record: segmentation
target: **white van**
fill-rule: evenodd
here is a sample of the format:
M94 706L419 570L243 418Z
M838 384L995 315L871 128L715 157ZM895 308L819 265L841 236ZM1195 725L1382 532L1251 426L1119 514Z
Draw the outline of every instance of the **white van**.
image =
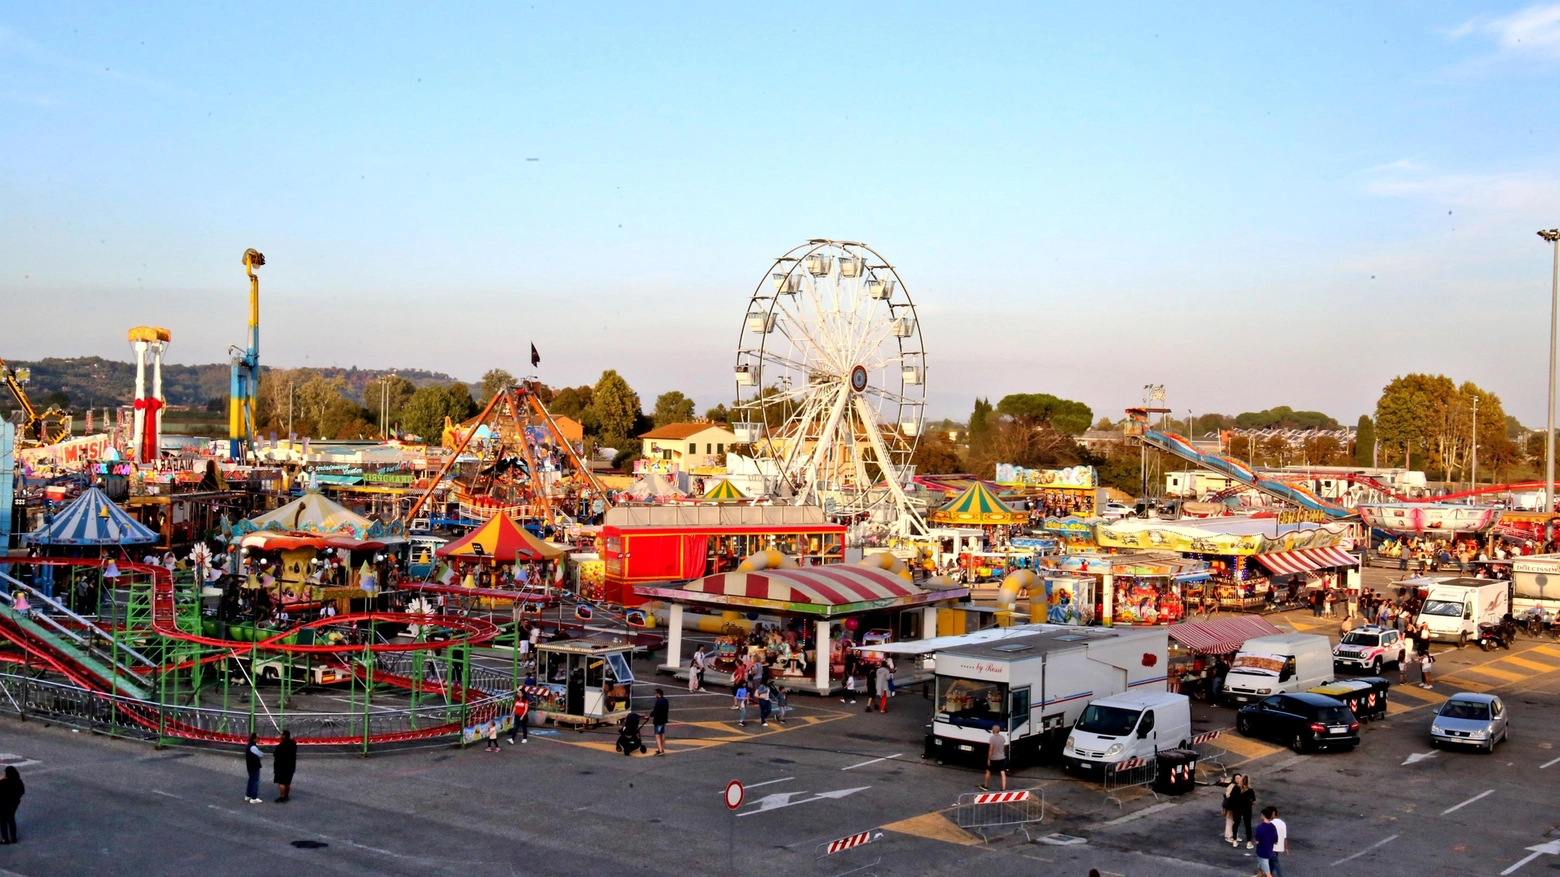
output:
M1335 681L1331 643L1327 636L1313 634L1285 633L1248 639L1237 654L1225 679L1222 696L1225 703L1242 704L1258 701L1273 694L1303 691Z
M1182 694L1159 691L1133 691L1093 700L1085 709L1069 735L1063 749L1063 766L1068 772L1096 773L1129 758L1152 759L1160 751L1189 745L1192 737L1189 699Z
M1439 580L1428 588L1425 600L1417 617L1417 621L1426 625L1432 640L1456 643L1459 648L1471 640L1476 642L1479 623L1498 623L1509 610L1509 582L1461 577Z

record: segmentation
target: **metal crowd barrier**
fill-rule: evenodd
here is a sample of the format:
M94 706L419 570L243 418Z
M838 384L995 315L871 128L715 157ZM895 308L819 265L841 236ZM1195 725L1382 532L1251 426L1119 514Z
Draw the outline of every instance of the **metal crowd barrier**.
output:
M882 830L873 829L840 838L818 845L816 852L817 858L824 859L871 844L883 838L885 834ZM845 875L860 874L864 877L875 877L875 874L862 874L868 870L882 863L882 857L878 856L874 861L860 865L838 873L833 877L847 877Z
M1230 776L1228 768L1224 760L1229 755L1229 751L1216 742L1227 729L1220 729L1197 735L1192 740L1194 750L1198 756L1197 766L1199 775L1198 785L1220 785L1228 783ZM1218 768L1218 779L1201 780L1202 771L1208 767Z
M989 841L989 836L1004 828L1023 833L1028 841L1034 840L1026 827L1043 821L1045 813L1044 790L1036 789L961 794L956 804L953 815L955 825L962 829L980 835L984 841Z
M1158 758L1130 758L1117 763L1113 768L1106 768L1103 785L1106 800L1122 807L1121 793L1134 787L1145 787L1158 800L1158 793L1153 787L1158 777Z

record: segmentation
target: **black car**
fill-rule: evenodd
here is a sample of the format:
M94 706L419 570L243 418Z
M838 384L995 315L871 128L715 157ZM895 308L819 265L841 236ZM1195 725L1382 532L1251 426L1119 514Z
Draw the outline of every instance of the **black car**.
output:
M1359 721L1345 703L1333 697L1309 693L1295 693L1269 696L1240 710L1237 717L1237 728L1243 735L1261 737L1284 743L1301 753L1320 748L1339 748L1351 750L1360 743Z

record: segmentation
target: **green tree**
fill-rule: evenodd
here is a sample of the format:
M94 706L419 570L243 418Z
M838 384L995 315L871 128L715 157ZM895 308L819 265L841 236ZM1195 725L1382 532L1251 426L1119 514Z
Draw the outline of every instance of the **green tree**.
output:
M967 431L967 441L972 457L981 452L984 448L995 414L994 408L987 399L976 398Z
M1080 435L1088 429L1092 421L1092 410L1085 404L1043 393L1013 394L1003 397L996 407L996 412L1019 423L1035 427L1046 424L1067 435Z
M1357 467L1374 467L1376 433L1374 421L1369 415L1361 415L1357 424L1354 454L1354 462Z
M620 447L629 439L633 437L639 421L643 414L639 396L615 370L607 369L592 389L592 399L588 413L587 427L594 427L595 433L605 445Z
M479 381L480 397L484 402L490 400L499 392L517 384L516 378L508 372L500 368L493 368L486 372Z
M659 395L656 400L652 417L653 428L675 423L686 423L694 421L694 402L680 391L672 390Z
M566 416L584 424L592 399L593 388L587 384L579 387L566 387L554 394L548 411L556 416Z
M1243 413L1234 418L1234 427L1245 429L1268 429L1272 428L1295 429L1337 429L1341 426L1335 419L1321 412L1313 411L1295 411L1288 406L1278 406L1264 411Z
M725 404L723 403L707 410L704 415L705 419L718 423L729 423L731 420L731 413Z
M911 456L911 463L916 466L917 473L923 475L955 474L963 471L963 462L956 446L949 440L947 432L942 430L934 430L927 433L921 437Z
M477 408L466 385L460 382L444 387L427 387L419 389L408 399L401 412L401 422L404 429L419 436L425 441L435 443L441 441L446 418L453 423L462 422L477 413Z
M1395 461L1400 454L1406 468L1412 468L1412 455L1416 452L1427 456L1432 449L1433 438L1446 420L1447 411L1457 394L1457 388L1450 379L1439 375L1411 374L1395 378L1384 388L1377 404L1375 419L1377 439Z

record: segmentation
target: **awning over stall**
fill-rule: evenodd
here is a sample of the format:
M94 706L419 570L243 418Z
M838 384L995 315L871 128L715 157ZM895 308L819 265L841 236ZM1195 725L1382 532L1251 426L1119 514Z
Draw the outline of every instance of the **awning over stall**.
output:
M903 607L960 599L969 593L966 588L924 588L911 583L893 572L855 565L833 564L799 569L735 572L706 576L680 588L636 587L635 594L676 602L724 606L740 606L823 615Z
M1277 634L1284 632L1263 618L1255 615L1237 615L1229 617L1169 625L1167 632L1170 638L1191 651L1206 654L1225 654L1239 650L1248 639Z
M1327 547L1278 553L1254 555L1256 560L1275 574L1296 574L1314 570L1343 567L1359 566L1359 559L1338 547Z

